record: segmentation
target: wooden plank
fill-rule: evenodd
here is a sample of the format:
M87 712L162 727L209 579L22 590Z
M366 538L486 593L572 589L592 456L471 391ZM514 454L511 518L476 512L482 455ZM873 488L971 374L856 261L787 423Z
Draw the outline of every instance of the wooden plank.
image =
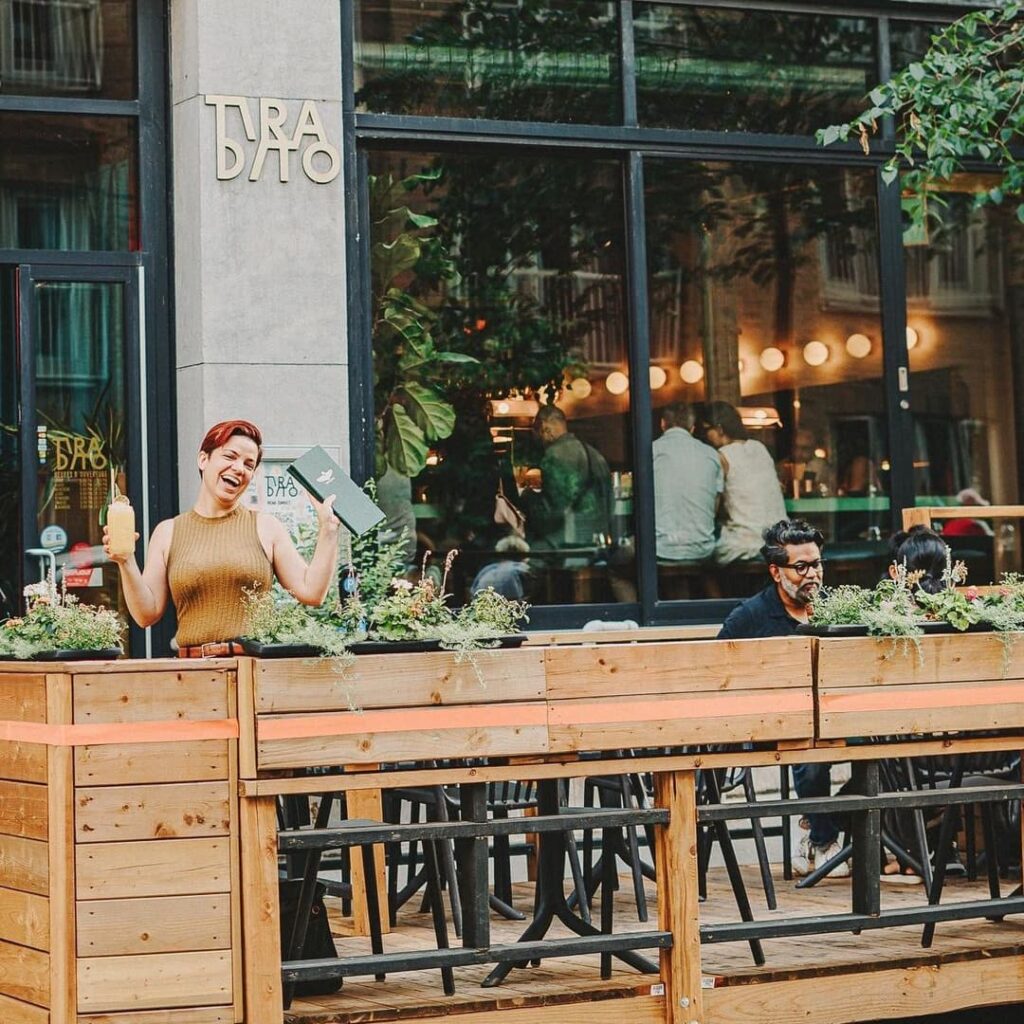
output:
M230 890L229 909L232 982L232 1018L239 1024L244 1021L244 993L241 891L242 885L238 784L239 780L239 740L228 740L229 764L229 837L230 863ZM237 721L239 713L238 686L237 672L229 673L229 715Z
M396 788L406 786L454 785L466 782L495 782L512 778L526 780L595 776L621 773L622 759L606 758L581 760L574 755L560 753L536 760L532 758L518 765L466 766L378 772L335 772L316 776L313 786L309 777L244 780L239 783L242 798L317 793ZM700 752L632 758L629 762L631 770L638 773L699 768L755 767L913 756L943 755L1014 750L1024 744L1024 736L1011 734L1003 736L948 736L941 739L847 745L841 740L827 740L812 746L810 740L760 751L735 751L721 754Z
M0 993L15 999L41 1006L48 1006L50 999L50 957L47 953L0 940Z
M953 688L948 694L929 686L900 686L879 695L876 705L885 705L887 692L893 705L872 710L866 705L845 711L840 701L845 696L873 695L862 687L830 690L820 695L819 734L823 739L865 736L901 736L932 732L981 730L1024 727L1024 701L1010 695L1012 689L1020 690L1020 684L1015 682L985 688L1007 692L1007 699L1000 701L996 695L982 704L975 703L978 687ZM917 704L927 701L929 694L949 696L945 706L923 706L900 707L899 700L904 695L911 695ZM963 704L956 703L958 693L963 697Z
M193 896L81 901L77 907L77 952L79 957L113 956L154 953L229 949L231 945L230 894Z
M939 963L889 970L882 969L824 976L792 977L785 980L731 985L707 990L704 994L705 1015L701 1024L791 1024L797 1020L804 1024L850 1024L857 1021L902 1018L943 1013L963 1008L1012 1003L1024 1001L1024 956L1006 956L989 959Z
M913 525L919 522L925 525L936 519L959 519L968 517L974 519L1015 518L1024 517L1024 505L1002 505L972 506L968 509L959 505L953 506L923 506L903 511L904 528L909 529L908 523Z
M236 715L239 725L238 758L238 769L241 778L254 779L257 773L256 760L257 760L255 730L256 722L254 689L257 660L252 658L241 658L239 664L236 679L235 695Z
M46 896L48 892L48 878L49 872L47 843L41 841L9 836L0 836L0 884L10 888Z
M76 869L78 897L82 899L108 899L112 898L226 893L230 889L230 845L226 838L207 839L176 839L129 842L86 844L78 847Z
M6 665L0 673L0 721L13 721L46 722L46 706L45 673L40 673L37 665L26 675L11 673Z
M1019 637L978 633L974 634L929 635L918 638L918 645L885 638L839 638L818 641L817 683L820 690L844 687L960 682L985 682L1024 678L1024 646Z
M179 668L167 671L156 671L145 667L150 663L138 662L136 673L85 673L76 676L74 694L74 723L121 723L143 721L213 720L226 718L228 710L227 675L225 669L207 668L197 669Z
M351 867L353 935L370 935L368 915L371 911L366 896L365 879L361 852L354 847L351 854ZM383 820L382 797L378 789L347 794L346 799L348 817L354 819ZM387 877L383 844L373 847L378 899L377 916L383 933L390 932Z
M0 835L6 835L45 840L47 836L47 790L45 785L22 782L0 781Z
M459 664L451 651L360 656L352 669L342 676L328 661L289 659L258 661L256 665L255 707L258 714L346 709L399 708L435 705L452 705L539 700L545 696L544 653L538 650L508 649L492 652L482 651L474 655L485 682L479 681L471 663Z
M75 795L75 834L79 843L166 838L189 838L227 835L230 829L229 788L227 780L220 782L187 783L178 785L119 786L79 788Z
M51 747L49 753L47 792L49 817L49 839L48 844L50 892L49 902L50 961L50 1024L76 1024L75 942L75 864L73 755L71 747ZM47 721L52 724L69 724L72 720L72 677L66 674L51 674L46 677L47 697Z
M206 1008L179 1010L134 1011L129 1014L108 1013L79 1015L77 1024L232 1024L235 1020L233 1011L229 1008Z
M101 1010L107 1011L227 1005L231 1002L231 957L228 951L206 951L157 954L153 955L86 958L78 960L78 1003L80 1011Z
M660 954L662 980L665 984L665 1024L684 1024L703 1019L703 1010L697 857L697 831L695 771L655 773L655 805L669 809L669 823L655 831L655 861L659 868L661 882L658 889L658 913L659 929L673 933L673 946Z
M6 1024L49 1024L49 1011L45 1008L33 1005L4 995L0 995L0 1019Z
M0 778L8 780L42 783L46 780L47 748L40 744L5 741L0 741Z
M246 1024L281 1024L283 1017L283 999L281 973L280 914L279 902L276 800L272 797L241 800L240 805L242 868L242 913L246 942L244 970Z
M544 752L549 749L547 728L540 725L453 729L419 729L406 732L353 734L340 736L320 736L298 739L260 741L257 745L259 770L436 758L441 750L447 758L498 756Z
M657 698L644 701L609 698L602 701L599 710L603 717L619 702L635 716L626 721L585 721L585 708L594 706L594 702L563 701L551 706L552 720L549 724L550 749L574 751L748 741L810 738L813 734L813 702L810 692L798 694L795 703L804 704L803 710L779 711L775 709L781 702L779 691L749 691L744 693L716 695L715 717L709 716L705 706L708 702L702 697L673 696L670 702ZM646 705L650 705L650 718L640 718ZM573 721L574 709L578 709L578 721ZM758 704L763 710L747 710ZM737 710L730 714L729 706Z
M585 1020L587 1024L622 1024L625 1019L631 1024L665 1024L665 999L655 995L638 995L573 1002L557 1002L541 1005L516 1007L512 997L507 997L510 1003L490 1010L463 1012L458 1013L458 1024L566 1024L576 1019L574 1011L578 1011L580 1020ZM423 1016L434 1017L444 1015L443 1007L436 1011ZM404 1014L402 1019L415 1019ZM750 1024L750 1018L744 1024Z
M75 751L75 765L76 783L80 786L122 785L126 783L145 784L179 782L212 781L228 778L228 741L215 739L179 742L99 745L78 747Z
M0 887L0 939L44 951L49 951L49 910L47 898L36 894Z
M811 642L809 638L797 637L746 641L709 641L552 648L544 652L549 700L647 694L682 694L700 692L728 692L782 688L811 689Z

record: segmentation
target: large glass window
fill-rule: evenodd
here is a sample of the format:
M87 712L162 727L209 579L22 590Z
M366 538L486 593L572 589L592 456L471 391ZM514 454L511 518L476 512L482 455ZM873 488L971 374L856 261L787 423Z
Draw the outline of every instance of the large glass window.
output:
M356 0L356 91L360 108L367 111L525 121L612 123L620 119L618 43L618 0L480 0L421 0L413 5L386 0Z
M0 266L0 619L16 613L21 608L18 584L21 573L20 558L21 548L20 507L21 475L19 451L19 395L16 332L16 279L12 270Z
M907 329L914 421L914 483L919 505L1016 504L1019 500L1020 435L1018 405L1024 356L1021 312L1024 308L1024 232L1011 207L975 207L974 195L998 184L997 176L962 175L946 190L928 197L925 230L908 231L905 240ZM972 520L966 507L964 519L945 522L942 529L969 564L972 581L988 582L996 571L1018 568L1020 554L1009 522L998 537L982 520Z
M137 96L136 77L135 0L0 0L0 94L23 95L85 96L115 99L128 99Z
M865 94L877 83L876 24L871 18L638 2L634 7L639 123L653 127L765 133L808 134L820 127L852 117L861 110Z
M652 359L662 386L653 392L657 437L653 451L659 593L662 598L730 595L763 585L763 565L759 556L762 529L789 514L818 524L829 540L829 576L833 582L871 582L877 577L889 515L885 398L883 386L874 174L865 170L655 160L645 163Z
M408 527L407 561L413 565L429 550L439 562L454 548L461 550L448 583L459 601L486 584L543 605L612 601L613 586L634 576L629 553L633 535L630 403L624 308L624 255L621 165L612 159L511 154L370 152L370 157L377 484L393 524ZM497 492L526 518L521 530L511 513L495 522Z
M121 250L138 248L135 126L132 119L0 112L0 248L71 250Z

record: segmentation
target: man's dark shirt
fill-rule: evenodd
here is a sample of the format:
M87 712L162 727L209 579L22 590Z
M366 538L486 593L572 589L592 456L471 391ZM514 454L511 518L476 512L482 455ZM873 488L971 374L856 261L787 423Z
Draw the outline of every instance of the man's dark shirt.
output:
M775 584L771 583L760 592L745 601L732 611L726 619L716 639L739 639L784 636L793 634L800 623L788 614L780 598Z

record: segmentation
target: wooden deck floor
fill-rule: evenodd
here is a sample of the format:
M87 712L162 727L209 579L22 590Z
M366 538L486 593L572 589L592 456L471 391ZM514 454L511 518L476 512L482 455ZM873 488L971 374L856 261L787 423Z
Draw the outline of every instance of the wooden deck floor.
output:
M659 996L657 976L643 976L614 960L612 979L601 981L597 956L545 960L540 966L514 970L498 990L479 987L489 967L457 968L455 996L443 996L439 971L400 973L381 981L354 979L335 995L297 999L285 1016L285 1024L353 1024L608 999L640 995ZM884 968L910 967L1024 954L1024 917L996 923L985 921L940 923L932 949L920 948L921 926L864 932L859 936L840 934L765 941L766 967L754 967L745 942L703 946L705 986L726 986L809 977L848 976ZM756 919L849 912L849 881L825 881L809 891L797 891L791 882L776 879L779 910L768 912L755 868L744 870ZM429 915L416 913L419 901L411 901L400 914L398 930L385 937L385 951L435 948ZM701 906L704 924L739 919L723 869L712 869L709 876L709 900ZM656 926L656 888L648 882L650 921L645 925L638 922L628 877L616 897L615 931L632 931ZM923 886L883 886L883 909L925 902ZM987 898L987 885L959 880L948 881L942 901ZM341 937L346 927L331 911L339 954L369 953L368 939ZM515 942L524 925L492 915L492 942ZM517 907L526 909L532 896L530 885L516 885ZM551 937L567 934L556 924ZM564 1019L588 1019L567 1012Z

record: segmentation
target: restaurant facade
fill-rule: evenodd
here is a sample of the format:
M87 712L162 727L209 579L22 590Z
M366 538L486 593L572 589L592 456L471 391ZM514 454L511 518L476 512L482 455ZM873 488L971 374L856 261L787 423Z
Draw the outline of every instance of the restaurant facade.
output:
M283 467L319 443L361 478L378 478L382 505L410 531L409 564L459 549L450 584L461 601L482 569L512 565L525 581L533 626L576 626L589 619L710 623L762 582L763 568L749 552L732 559L671 557L664 496L687 483L658 476L658 435L692 413L700 434L711 402L728 403L748 437L769 450L786 513L808 519L826 534L827 581L871 583L884 569L888 538L906 506L1017 502L1024 445L1017 397L1024 368L1024 230L1011 207L974 204L998 179L979 164L928 196L923 222L911 218L912 198L881 179L894 128L884 124L866 156L857 143L819 147L814 130L856 116L872 86L922 55L935 28L969 6L961 3L700 2L656 0L0 0L0 600L13 608L19 588L54 560L84 600L118 602L117 573L99 557L100 517L113 481L133 499L143 534L193 500L194 452L209 423L242 416L263 427L267 454L249 501L298 525L309 511ZM555 486L534 419L553 404L593 455L606 513L597 527L568 501L559 545L544 543L529 507ZM1014 524L974 530L968 511L953 545L979 583L1021 566ZM498 488L528 513L522 542L493 517ZM138 652L165 649L168 628L133 638Z

